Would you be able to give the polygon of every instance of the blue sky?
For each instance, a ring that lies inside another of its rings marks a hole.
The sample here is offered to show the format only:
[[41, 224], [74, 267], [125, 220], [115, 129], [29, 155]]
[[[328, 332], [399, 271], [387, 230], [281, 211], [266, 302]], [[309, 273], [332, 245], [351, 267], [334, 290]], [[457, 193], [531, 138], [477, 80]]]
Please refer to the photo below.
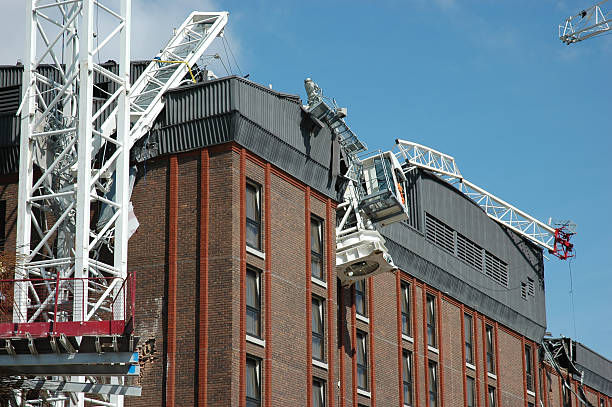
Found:
[[[170, 2], [134, 0], [133, 58], [148, 58], [156, 51], [192, 9], [231, 11], [227, 36], [243, 73], [250, 73], [250, 79], [288, 93], [299, 93], [304, 99], [303, 78], [311, 77], [342, 106], [348, 107], [348, 124], [371, 149], [391, 149], [396, 138], [411, 140], [455, 156], [464, 177], [540, 219], [571, 219], [579, 226], [574, 240], [577, 256], [571, 263], [575, 312], [575, 332], [570, 297], [570, 263], [553, 258], [545, 263], [548, 329], [555, 337], [561, 334], [574, 337], [612, 360], [612, 284], [610, 279], [612, 246], [610, 205], [612, 91], [612, 36], [603, 36], [567, 47], [557, 39], [557, 26], [567, 17], [591, 5], [595, 1], [457, 1], [453, 0], [313, 1], [205, 1], [179, 0]], [[17, 38], [5, 47], [2, 63], [12, 64], [21, 56], [23, 12], [19, 1], [3, 4], [7, 24], [0, 29], [3, 38]], [[225, 73], [221, 67], [214, 67], [218, 74]]]

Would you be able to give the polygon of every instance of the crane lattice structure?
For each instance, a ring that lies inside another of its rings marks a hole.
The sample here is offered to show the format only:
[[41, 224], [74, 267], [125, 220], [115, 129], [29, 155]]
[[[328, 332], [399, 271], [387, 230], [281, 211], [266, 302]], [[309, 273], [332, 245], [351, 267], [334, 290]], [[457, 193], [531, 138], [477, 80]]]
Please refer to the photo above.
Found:
[[582, 10], [575, 15], [568, 17], [564, 23], [559, 26], [559, 37], [564, 43], [568, 45], [588, 39], [609, 32], [612, 28], [610, 17], [611, 9], [605, 11], [602, 7], [609, 0], [603, 0], [592, 6]]
[[[10, 402], [27, 406], [53, 404], [122, 406], [124, 395], [140, 395], [140, 387], [125, 385], [124, 378], [138, 374], [137, 338], [133, 336], [135, 314], [134, 278], [127, 268], [128, 239], [135, 226], [130, 204], [130, 147], [147, 132], [163, 107], [162, 93], [179, 84], [215, 38], [221, 34], [228, 20], [228, 12], [193, 12], [175, 32], [169, 42], [152, 61], [134, 84], [130, 84], [130, 46], [131, 0], [26, 0], [26, 55], [24, 59], [23, 96], [19, 110], [21, 125], [16, 265], [13, 279], [1, 283], [3, 291], [12, 290], [12, 320], [0, 320], [0, 337], [4, 342], [5, 355], [0, 355], [0, 385], [15, 388]], [[118, 42], [119, 68], [114, 70], [97, 63], [101, 50]], [[108, 98], [94, 98], [95, 78], [112, 84]], [[113, 26], [103, 35], [94, 23], [101, 15]]]

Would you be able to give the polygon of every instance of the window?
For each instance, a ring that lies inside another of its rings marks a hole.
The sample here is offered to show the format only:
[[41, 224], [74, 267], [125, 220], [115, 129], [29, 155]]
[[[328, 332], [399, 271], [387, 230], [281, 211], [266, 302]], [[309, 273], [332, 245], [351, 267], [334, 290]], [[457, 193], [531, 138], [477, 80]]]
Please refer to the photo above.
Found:
[[402, 327], [402, 334], [412, 337], [411, 330], [410, 307], [410, 287], [407, 283], [401, 282], [401, 305]]
[[493, 327], [489, 325], [486, 325], [486, 351], [487, 371], [492, 374], [495, 374], [495, 367], [494, 346], [494, 336]]
[[325, 381], [317, 378], [313, 378], [312, 395], [312, 401], [313, 399], [312, 406], [315, 407], [325, 407]]
[[534, 407], [534, 403], [530, 402], [528, 402], [528, 407]]
[[434, 348], [438, 347], [437, 346], [436, 329], [436, 314], [435, 297], [429, 294], [426, 296], [427, 308], [427, 327], [428, 345]]
[[532, 350], [530, 345], [525, 345], [525, 360], [526, 380], [527, 388], [529, 391], [533, 391], [533, 379], [532, 354]]
[[356, 313], [360, 315], [365, 317], [367, 316], [366, 305], [366, 280], [359, 280], [354, 283], [355, 291], [355, 305]]
[[467, 401], [467, 407], [475, 407], [476, 405], [475, 388], [475, 383], [474, 378], [468, 376], [466, 379]]
[[361, 331], [357, 331], [356, 335], [357, 343], [357, 366], [358, 384], [358, 388], [364, 390], [368, 391], [368, 373], [367, 350], [367, 334]]
[[473, 340], [473, 325], [472, 316], [466, 313], [464, 316], [464, 322], [465, 344], [465, 353], [466, 363], [472, 364], [474, 363], [473, 356], [473, 350], [472, 346]]
[[605, 400], [602, 398], [600, 398], [600, 407], [606, 407], [605, 404]]
[[311, 270], [312, 276], [322, 281], [325, 281], [323, 269], [323, 251], [322, 220], [313, 216], [311, 219]]
[[488, 388], [488, 399], [489, 397], [488, 403], [488, 407], [497, 407], [496, 398], [496, 390], [494, 387], [490, 386]]
[[251, 267], [247, 267], [247, 277], [246, 292], [247, 300], [246, 304], [247, 308], [246, 312], [247, 320], [247, 325], [246, 330], [247, 334], [259, 338], [261, 337], [261, 283], [260, 279], [261, 275], [260, 271]]
[[404, 399], [403, 403], [407, 406], [412, 406], [413, 400], [412, 374], [412, 354], [407, 350], [403, 350], [403, 395]]
[[0, 252], [4, 250], [4, 248], [6, 237], [6, 200], [0, 200]]
[[246, 245], [261, 252], [261, 204], [260, 193], [261, 187], [247, 181], [246, 190]]
[[325, 361], [325, 349], [324, 318], [324, 300], [318, 297], [313, 297], [312, 300], [312, 357], [319, 361]]
[[428, 365], [429, 375], [429, 407], [437, 407], [438, 393], [437, 365], [436, 362], [430, 360]]
[[261, 379], [260, 360], [249, 356], [247, 356], [246, 363], [246, 407], [257, 407], [261, 406]]

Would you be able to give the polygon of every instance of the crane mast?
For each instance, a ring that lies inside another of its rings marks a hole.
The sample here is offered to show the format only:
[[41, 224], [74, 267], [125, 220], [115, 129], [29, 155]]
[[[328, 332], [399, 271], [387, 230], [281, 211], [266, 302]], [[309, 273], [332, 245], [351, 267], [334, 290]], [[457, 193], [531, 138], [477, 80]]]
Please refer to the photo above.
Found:
[[[134, 84], [130, 84], [130, 46], [131, 0], [76, 0], [72, 1], [26, 0], [26, 48], [22, 86], [20, 153], [17, 229], [17, 261], [12, 287], [12, 322], [0, 322], [0, 338], [4, 339], [7, 353], [1, 364], [14, 376], [37, 376], [15, 387], [13, 403], [27, 406], [51, 400], [56, 405], [123, 405], [123, 395], [140, 395], [140, 387], [124, 385], [124, 378], [138, 374], [138, 355], [135, 351], [134, 322], [134, 278], [127, 268], [128, 238], [137, 226], [131, 207], [130, 150], [135, 141], [147, 133], [163, 107], [162, 93], [178, 85], [215, 38], [222, 34], [228, 18], [228, 12], [193, 12], [175, 32], [168, 43], [150, 63]], [[44, 368], [21, 365], [22, 355], [16, 354], [12, 344], [27, 341], [30, 355], [38, 357], [37, 342], [48, 341], [53, 353], [44, 355], [50, 362]], [[98, 63], [101, 50], [110, 43], [120, 51], [117, 69]], [[102, 100], [94, 97], [94, 81], [109, 82], [111, 91]], [[28, 400], [23, 395], [28, 385], [42, 390], [40, 400]], [[109, 31], [99, 32], [94, 21], [103, 15]], [[96, 353], [88, 356], [85, 344], [90, 342]]]

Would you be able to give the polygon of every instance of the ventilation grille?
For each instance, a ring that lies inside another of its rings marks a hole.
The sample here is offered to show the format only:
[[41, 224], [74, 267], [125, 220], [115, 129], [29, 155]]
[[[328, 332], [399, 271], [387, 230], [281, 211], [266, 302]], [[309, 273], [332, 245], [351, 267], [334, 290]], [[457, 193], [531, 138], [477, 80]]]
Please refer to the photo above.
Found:
[[436, 245], [451, 253], [454, 253], [454, 246], [453, 229], [448, 226], [428, 213], [426, 213], [426, 234], [427, 240]]
[[476, 269], [482, 272], [483, 266], [483, 249], [473, 242], [464, 236], [458, 233], [457, 236], [457, 255], [460, 259], [464, 261]]
[[485, 274], [503, 286], [508, 287], [508, 265], [504, 262], [492, 254], [486, 251], [485, 260]]
[[527, 292], [530, 296], [534, 296], [535, 295], [535, 291], [534, 280], [528, 277], [527, 280]]

